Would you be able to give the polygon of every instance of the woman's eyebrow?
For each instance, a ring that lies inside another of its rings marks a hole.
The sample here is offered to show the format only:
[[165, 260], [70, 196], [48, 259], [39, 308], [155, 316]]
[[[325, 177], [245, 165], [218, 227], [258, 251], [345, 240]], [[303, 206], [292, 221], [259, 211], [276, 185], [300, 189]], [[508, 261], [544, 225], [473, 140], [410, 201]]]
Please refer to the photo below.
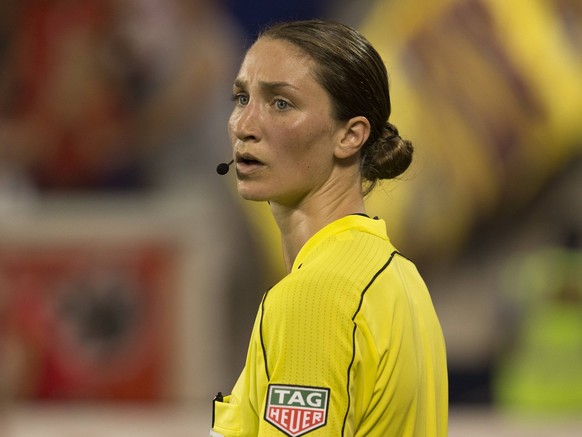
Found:
[[264, 90], [266, 91], [275, 92], [286, 88], [297, 89], [297, 87], [289, 83], [282, 81], [273, 82], [259, 81], [259, 87]]
[[233, 84], [234, 89], [235, 88], [241, 89], [245, 88], [245, 81], [242, 80], [242, 79], [236, 78]]
[[[285, 88], [298, 89], [297, 87], [287, 82], [281, 81], [274, 81], [272, 82], [268, 81], [259, 81], [259, 89], [269, 92], [275, 92]], [[246, 89], [246, 81], [237, 78], [234, 82], [234, 87], [240, 89]]]

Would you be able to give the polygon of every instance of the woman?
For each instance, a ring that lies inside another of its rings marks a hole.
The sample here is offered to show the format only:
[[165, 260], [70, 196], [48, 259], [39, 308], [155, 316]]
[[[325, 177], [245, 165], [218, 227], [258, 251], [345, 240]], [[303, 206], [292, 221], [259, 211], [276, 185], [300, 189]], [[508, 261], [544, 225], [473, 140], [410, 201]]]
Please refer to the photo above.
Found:
[[229, 132], [234, 151], [238, 191], [244, 199], [268, 202], [281, 232], [284, 258], [289, 274], [265, 294], [256, 319], [244, 369], [230, 396], [218, 396], [214, 403], [213, 436], [367, 436], [445, 436], [447, 431], [447, 387], [445, 349], [441, 329], [427, 290], [414, 265], [394, 248], [387, 237], [384, 221], [367, 217], [362, 199], [378, 180], [398, 177], [411, 163], [412, 147], [387, 120], [391, 111], [386, 70], [380, 56], [358, 32], [339, 23], [316, 21], [282, 23], [265, 30], [247, 53], [234, 84], [234, 109], [229, 122]]

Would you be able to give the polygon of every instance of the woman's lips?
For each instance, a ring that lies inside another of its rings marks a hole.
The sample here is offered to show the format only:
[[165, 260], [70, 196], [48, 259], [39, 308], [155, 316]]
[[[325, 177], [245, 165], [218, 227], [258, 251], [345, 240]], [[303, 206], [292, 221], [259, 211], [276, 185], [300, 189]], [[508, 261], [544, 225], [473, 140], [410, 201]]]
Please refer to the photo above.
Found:
[[248, 174], [258, 170], [264, 166], [262, 162], [252, 155], [250, 154], [242, 154], [236, 156], [236, 167], [237, 171], [241, 174]]

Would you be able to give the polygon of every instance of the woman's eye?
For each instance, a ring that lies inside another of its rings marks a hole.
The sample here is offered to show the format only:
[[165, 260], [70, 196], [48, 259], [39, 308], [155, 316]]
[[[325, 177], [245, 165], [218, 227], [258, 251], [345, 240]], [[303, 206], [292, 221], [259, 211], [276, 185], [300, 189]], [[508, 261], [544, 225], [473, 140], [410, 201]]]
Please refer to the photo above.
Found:
[[289, 103], [286, 101], [281, 99], [277, 99], [275, 102], [275, 104], [276, 108], [280, 110], [284, 110], [288, 108], [289, 107]]
[[232, 99], [235, 102], [239, 105], [244, 106], [246, 106], [249, 102], [249, 98], [247, 95], [243, 94], [235, 94]]

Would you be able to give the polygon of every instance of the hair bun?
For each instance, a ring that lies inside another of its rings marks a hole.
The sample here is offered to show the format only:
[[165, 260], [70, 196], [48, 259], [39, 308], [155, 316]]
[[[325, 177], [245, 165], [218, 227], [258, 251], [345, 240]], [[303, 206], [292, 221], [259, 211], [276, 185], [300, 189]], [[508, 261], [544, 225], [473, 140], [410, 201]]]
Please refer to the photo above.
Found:
[[398, 130], [392, 123], [387, 122], [384, 128], [382, 136], [368, 149], [365, 159], [366, 161], [363, 167], [363, 177], [372, 184], [367, 191], [368, 193], [378, 180], [396, 178], [406, 171], [412, 162], [413, 150], [413, 146], [411, 142], [402, 138], [399, 134]]

